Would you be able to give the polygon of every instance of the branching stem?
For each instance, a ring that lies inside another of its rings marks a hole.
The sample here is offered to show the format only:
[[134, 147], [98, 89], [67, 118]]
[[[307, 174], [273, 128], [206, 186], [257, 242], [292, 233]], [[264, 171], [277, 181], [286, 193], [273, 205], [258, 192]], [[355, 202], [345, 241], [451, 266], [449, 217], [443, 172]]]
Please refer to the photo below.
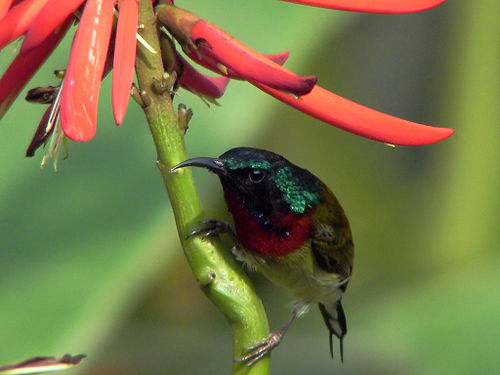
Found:
[[[232, 258], [228, 251], [222, 248], [218, 240], [202, 240], [201, 236], [186, 239], [187, 235], [205, 219], [189, 167], [169, 174], [171, 167], [187, 159], [184, 141], [184, 128], [180, 126], [168, 92], [162, 92], [154, 89], [159, 79], [164, 76], [161, 53], [154, 54], [140, 43], [137, 46], [136, 73], [145, 113], [158, 155], [157, 163], [169, 196], [176, 220], [177, 228], [185, 254], [200, 287], [208, 297], [227, 318], [231, 326], [233, 337], [233, 356], [238, 359], [244, 355], [244, 348], [253, 345], [269, 335], [269, 329], [264, 309], [249, 280]], [[139, 31], [142, 38], [156, 51], [160, 50], [157, 25], [150, 0], [141, 0], [139, 7], [139, 22], [142, 26]], [[233, 374], [248, 374], [257, 375], [269, 373], [269, 358], [264, 358], [248, 369], [238, 362], [233, 362]]]

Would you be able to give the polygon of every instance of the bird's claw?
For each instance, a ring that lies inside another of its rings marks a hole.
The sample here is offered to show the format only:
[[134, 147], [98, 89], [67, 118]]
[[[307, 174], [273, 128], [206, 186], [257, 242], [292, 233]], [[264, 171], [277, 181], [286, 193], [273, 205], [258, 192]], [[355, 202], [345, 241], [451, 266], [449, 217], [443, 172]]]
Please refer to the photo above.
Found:
[[245, 367], [250, 367], [262, 358], [270, 353], [273, 349], [277, 347], [281, 341], [283, 335], [280, 331], [272, 333], [267, 339], [261, 341], [254, 345], [244, 348], [245, 351], [250, 352], [246, 355], [238, 359], [235, 359], [235, 362], [243, 363]]
[[234, 236], [232, 229], [228, 223], [222, 221], [216, 220], [205, 220], [200, 227], [194, 230], [188, 235], [186, 239], [188, 239], [194, 236], [202, 235], [202, 239], [205, 240], [212, 236], [216, 236], [223, 233], [229, 233]]

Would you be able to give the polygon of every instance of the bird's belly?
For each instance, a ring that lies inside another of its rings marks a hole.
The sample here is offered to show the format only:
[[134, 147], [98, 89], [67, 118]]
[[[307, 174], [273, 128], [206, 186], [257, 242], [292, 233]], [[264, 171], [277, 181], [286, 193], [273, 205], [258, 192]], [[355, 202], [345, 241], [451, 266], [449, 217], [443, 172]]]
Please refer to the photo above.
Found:
[[327, 296], [337, 291], [341, 283], [339, 275], [326, 272], [318, 268], [313, 258], [311, 250], [308, 246], [304, 246], [292, 253], [282, 256], [267, 256], [256, 254], [245, 249], [240, 249], [236, 250], [236, 255], [239, 260], [247, 264], [250, 268], [254, 268], [275, 284], [279, 285], [289, 291], [297, 300], [315, 302], [322, 300]]

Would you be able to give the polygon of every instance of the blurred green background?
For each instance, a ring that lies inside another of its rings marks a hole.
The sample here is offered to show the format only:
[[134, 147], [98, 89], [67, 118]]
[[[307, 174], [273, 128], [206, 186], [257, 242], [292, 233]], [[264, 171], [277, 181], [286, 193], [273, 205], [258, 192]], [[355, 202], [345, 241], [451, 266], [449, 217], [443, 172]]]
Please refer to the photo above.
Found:
[[[294, 325], [283, 344], [273, 355], [272, 368], [278, 374], [500, 374], [500, 309], [499, 272], [500, 172], [499, 129], [500, 3], [492, 0], [473, 1], [453, 0], [427, 12], [407, 15], [361, 15], [270, 1], [180, 1], [176, 4], [204, 16], [263, 53], [292, 52], [286, 66], [303, 75], [317, 74], [320, 85], [357, 102], [410, 120], [454, 128], [455, 135], [439, 144], [415, 148], [393, 148], [340, 131], [295, 111], [243, 82], [232, 82], [218, 107], [207, 107], [196, 97], [182, 90], [175, 101], [187, 103], [196, 112], [186, 138], [190, 156], [216, 156], [232, 147], [246, 145], [272, 149], [321, 177], [338, 196], [350, 218], [356, 242], [355, 272], [344, 300], [349, 329], [345, 342], [345, 362], [329, 359], [327, 331], [316, 308]], [[123, 126], [114, 126], [110, 106], [110, 78], [102, 87], [97, 136], [86, 144], [71, 143], [69, 160], [60, 161], [59, 172], [39, 168], [43, 149], [32, 160], [23, 157], [44, 108], [18, 100], [0, 123], [2, 137], [0, 159], [0, 364], [38, 355], [88, 354], [90, 358], [70, 374], [228, 374], [231, 365], [230, 332], [224, 319], [198, 289], [186, 263], [177, 238], [167, 196], [155, 166], [155, 152], [143, 115], [132, 101]], [[288, 314], [288, 296], [258, 276], [252, 275], [274, 328], [281, 327]], [[228, 220], [217, 178], [201, 171], [194, 174], [209, 215]], [[70, 36], [28, 86], [32, 87], [56, 83], [51, 70], [66, 66]], [[19, 43], [1, 51], [0, 68], [5, 69]]]

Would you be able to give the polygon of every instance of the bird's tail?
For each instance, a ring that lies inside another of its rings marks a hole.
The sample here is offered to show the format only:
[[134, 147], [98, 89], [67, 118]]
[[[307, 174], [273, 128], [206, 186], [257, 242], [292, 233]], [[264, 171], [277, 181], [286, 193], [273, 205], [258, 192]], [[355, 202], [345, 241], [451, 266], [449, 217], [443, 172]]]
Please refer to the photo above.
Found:
[[334, 334], [339, 340], [340, 342], [340, 355], [342, 363], [343, 361], [343, 338], [347, 332], [347, 328], [345, 314], [342, 307], [340, 298], [332, 303], [319, 303], [319, 308], [322, 315], [324, 319], [325, 323], [329, 330], [329, 334], [330, 352], [333, 358], [333, 345], [332, 338]]

